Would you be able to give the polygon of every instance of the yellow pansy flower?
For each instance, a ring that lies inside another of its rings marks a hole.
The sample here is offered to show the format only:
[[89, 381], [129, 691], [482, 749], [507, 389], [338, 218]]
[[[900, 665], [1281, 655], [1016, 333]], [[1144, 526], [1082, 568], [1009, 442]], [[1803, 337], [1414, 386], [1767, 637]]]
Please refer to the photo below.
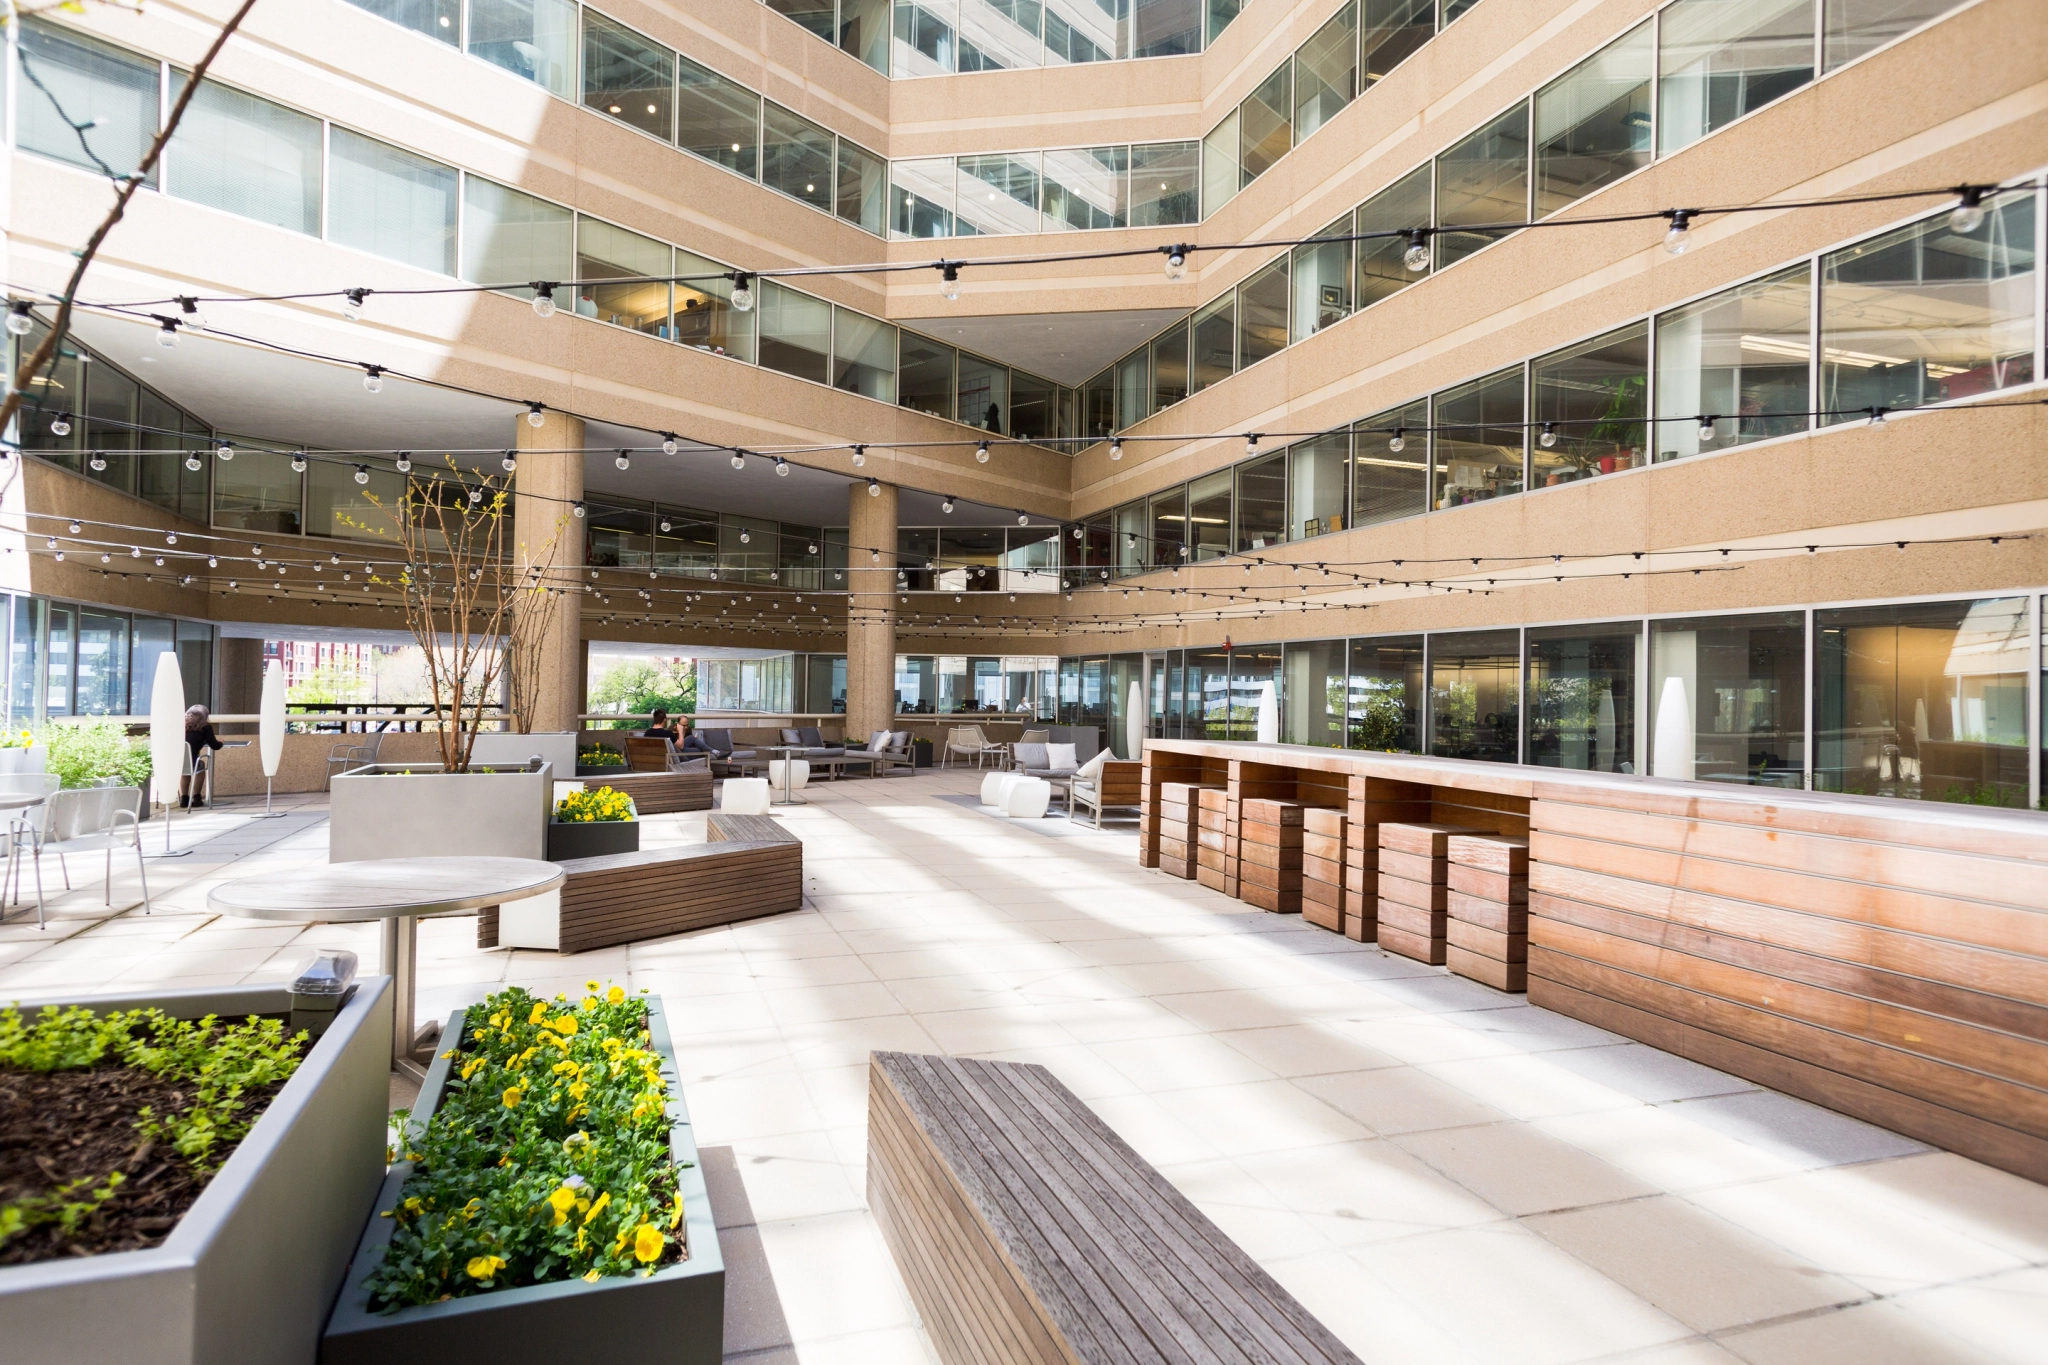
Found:
[[585, 1282], [592, 1283], [596, 1283], [601, 1277], [601, 1273], [598, 1269], [593, 1268], [582, 1277]]
[[607, 993], [607, 999], [610, 1004], [616, 1005], [622, 1003], [625, 998], [625, 991], [623, 987], [614, 984]]
[[575, 1035], [579, 1029], [574, 1015], [564, 1014], [547, 1021], [547, 1027], [554, 1030], [566, 1037]]
[[506, 1263], [504, 1258], [494, 1255], [482, 1255], [470, 1259], [466, 1268], [469, 1275], [474, 1279], [481, 1281], [491, 1280]]
[[515, 1085], [506, 1089], [503, 1093], [502, 1100], [505, 1107], [515, 1109], [524, 1098], [524, 1092], [520, 1087]]
[[650, 1264], [659, 1259], [666, 1244], [666, 1236], [651, 1223], [642, 1223], [635, 1231], [633, 1250], [636, 1259], [644, 1264]]
[[583, 1221], [586, 1225], [596, 1218], [611, 1201], [611, 1197], [608, 1191], [600, 1194], [592, 1204]]
[[593, 992], [599, 989], [599, 983], [593, 979], [586, 982], [586, 989]]

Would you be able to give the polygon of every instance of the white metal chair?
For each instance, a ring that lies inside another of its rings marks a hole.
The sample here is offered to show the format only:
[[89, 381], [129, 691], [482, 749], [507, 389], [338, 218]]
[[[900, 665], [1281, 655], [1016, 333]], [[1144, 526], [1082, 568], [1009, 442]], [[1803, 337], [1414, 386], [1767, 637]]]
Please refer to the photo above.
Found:
[[333, 745], [330, 751], [326, 784], [331, 790], [331, 782], [338, 766], [342, 775], [360, 768], [377, 764], [382, 740], [386, 731], [381, 726], [377, 730], [369, 732], [364, 743], [354, 744], [344, 742]]
[[[115, 849], [132, 849], [136, 856], [146, 915], [151, 911], [138, 817], [143, 794], [139, 787], [105, 787], [56, 791], [45, 801], [46, 819], [44, 830], [34, 849], [39, 929], [46, 924], [45, 900], [39, 863], [43, 852], [56, 852], [62, 869], [65, 853], [102, 851], [106, 854], [105, 879], [105, 903], [111, 906], [111, 861]], [[64, 871], [68, 890], [68, 867]]]
[[19, 854], [24, 850], [32, 851], [41, 836], [47, 816], [47, 797], [61, 788], [62, 780], [58, 775], [45, 772], [0, 774], [0, 793], [31, 795], [44, 797], [44, 804], [22, 808], [11, 817], [6, 834], [7, 865], [4, 873], [0, 873], [0, 898], [4, 898], [9, 877], [14, 881], [14, 903], [19, 905]]

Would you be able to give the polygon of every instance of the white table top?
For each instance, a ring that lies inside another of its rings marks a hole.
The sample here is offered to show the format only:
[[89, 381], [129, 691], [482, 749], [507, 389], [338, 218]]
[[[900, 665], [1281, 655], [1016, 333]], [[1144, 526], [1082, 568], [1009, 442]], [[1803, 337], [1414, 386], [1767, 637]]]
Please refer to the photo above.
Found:
[[313, 873], [299, 870], [233, 880], [216, 887], [207, 896], [210, 909], [251, 918], [308, 922], [347, 922], [462, 913], [542, 894], [561, 885], [566, 876], [562, 865], [534, 859], [460, 856], [371, 860], [333, 864]]
[[44, 804], [46, 798], [46, 793], [0, 792], [0, 810], [16, 810]]

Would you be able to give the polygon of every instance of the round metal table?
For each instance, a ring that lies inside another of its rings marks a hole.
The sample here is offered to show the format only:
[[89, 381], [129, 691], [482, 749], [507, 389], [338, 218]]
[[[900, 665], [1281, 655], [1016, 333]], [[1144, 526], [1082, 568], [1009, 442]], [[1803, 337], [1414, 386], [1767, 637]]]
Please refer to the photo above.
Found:
[[358, 861], [233, 880], [214, 887], [208, 895], [209, 909], [243, 917], [304, 923], [383, 921], [381, 969], [393, 977], [394, 1020], [393, 1068], [416, 1079], [423, 1077], [414, 1022], [416, 1003], [417, 923], [419, 918], [467, 913], [556, 891], [566, 879], [562, 865], [533, 859], [453, 856]]

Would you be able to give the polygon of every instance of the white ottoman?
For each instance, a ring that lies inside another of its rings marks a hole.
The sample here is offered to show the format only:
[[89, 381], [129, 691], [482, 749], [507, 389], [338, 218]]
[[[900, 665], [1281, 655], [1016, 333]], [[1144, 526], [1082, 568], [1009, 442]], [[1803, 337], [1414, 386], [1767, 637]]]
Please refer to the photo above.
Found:
[[756, 815], [767, 814], [770, 808], [770, 791], [767, 779], [755, 777], [725, 778], [720, 808], [727, 813]]
[[1052, 785], [1043, 779], [1026, 776], [1015, 776], [1002, 794], [1002, 813], [1012, 818], [1044, 818], [1049, 805]]
[[785, 765], [794, 765], [788, 776], [788, 786], [786, 790], [793, 792], [803, 790], [807, 785], [810, 766], [807, 760], [798, 759], [794, 760], [770, 760], [768, 781], [773, 792], [780, 793], [785, 791]]
[[985, 806], [1002, 806], [1002, 790], [1006, 784], [1019, 775], [1009, 771], [993, 771], [986, 774], [981, 785], [980, 803]]

